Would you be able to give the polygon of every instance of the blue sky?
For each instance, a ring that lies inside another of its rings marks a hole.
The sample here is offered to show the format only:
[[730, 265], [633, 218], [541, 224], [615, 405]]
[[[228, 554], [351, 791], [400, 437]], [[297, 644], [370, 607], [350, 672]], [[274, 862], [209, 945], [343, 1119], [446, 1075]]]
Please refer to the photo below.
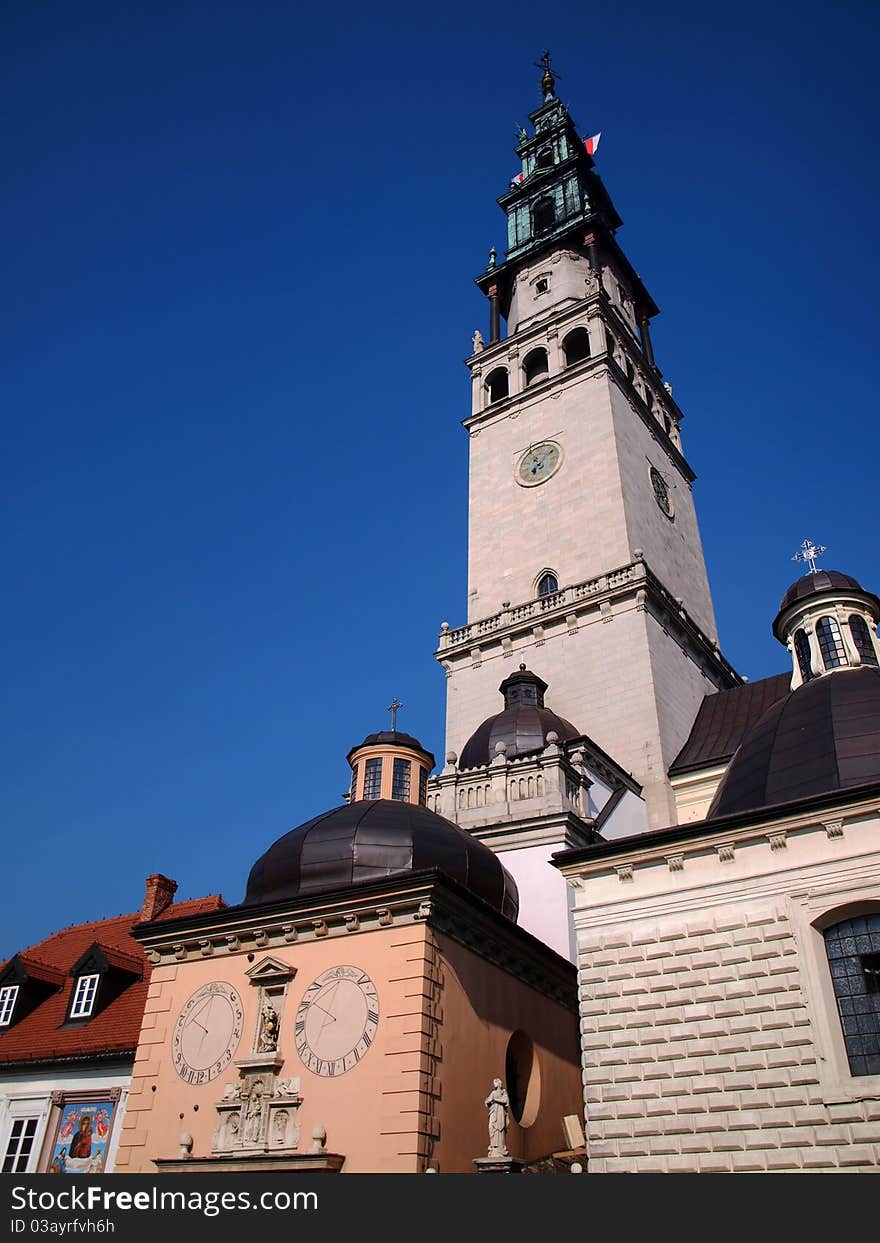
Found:
[[0, 955], [68, 923], [138, 908], [145, 875], [159, 869], [180, 881], [180, 897], [216, 891], [239, 901], [251, 862], [283, 831], [340, 800], [348, 746], [384, 723], [392, 694], [405, 702], [399, 723], [442, 756], [444, 680], [431, 655], [440, 623], [465, 619], [467, 370], [461, 364], [487, 312], [471, 280], [505, 238], [496, 199], [515, 170], [514, 129], [540, 101], [534, 60], [549, 46], [562, 77], [558, 89], [583, 133], [603, 131], [597, 165], [625, 222], [618, 238], [662, 308], [653, 328], [657, 359], [680, 404], [724, 652], [752, 679], [786, 667], [768, 626], [796, 568], [789, 558], [806, 535], [829, 546], [826, 562], [880, 588], [875, 552], [877, 197], [876, 5], [655, 4], [450, 5], [417, 12], [412, 5], [170, 3], [26, 2], [5, 4], [0, 40], [6, 289], [1, 325], [4, 350], [3, 635], [7, 705], [3, 723], [4, 894]]

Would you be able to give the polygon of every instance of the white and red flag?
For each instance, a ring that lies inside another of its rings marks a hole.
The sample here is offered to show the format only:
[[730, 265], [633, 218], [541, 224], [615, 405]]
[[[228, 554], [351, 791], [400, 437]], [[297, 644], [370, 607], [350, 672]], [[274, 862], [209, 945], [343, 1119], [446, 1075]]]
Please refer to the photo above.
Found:
[[584, 140], [584, 146], [588, 154], [592, 156], [595, 154], [598, 147], [601, 136], [601, 132], [589, 137]]
[[524, 174], [521, 172], [515, 176], [511, 180], [511, 185], [517, 185], [522, 183], [524, 179]]

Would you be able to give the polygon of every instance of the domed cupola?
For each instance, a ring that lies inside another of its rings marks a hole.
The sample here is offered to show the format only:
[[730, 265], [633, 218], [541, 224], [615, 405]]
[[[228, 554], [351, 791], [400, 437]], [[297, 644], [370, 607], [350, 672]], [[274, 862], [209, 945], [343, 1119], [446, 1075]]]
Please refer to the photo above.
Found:
[[785, 594], [773, 624], [773, 633], [792, 653], [793, 668], [792, 689], [828, 673], [865, 666], [878, 667], [880, 651], [876, 628], [880, 615], [880, 598], [864, 589], [856, 579], [839, 571], [815, 569], [815, 557], [821, 551], [805, 540], [805, 549], [813, 554], [802, 558], [810, 561], [811, 571], [795, 582]]
[[459, 768], [463, 770], [488, 765], [495, 755], [500, 742], [508, 759], [543, 750], [548, 732], [555, 732], [560, 743], [581, 736], [580, 730], [545, 706], [544, 699], [548, 684], [521, 663], [519, 670], [503, 681], [499, 689], [504, 698], [504, 709], [483, 722], [466, 742], [459, 759]]
[[837, 571], [816, 570], [814, 557], [822, 551], [806, 541], [798, 559], [809, 561], [812, 569], [787, 590], [773, 624], [773, 634], [793, 652], [792, 692], [772, 705], [746, 734], [726, 770], [707, 814], [708, 819], [764, 808], [880, 781], [880, 646], [875, 629], [880, 615], [880, 598], [862, 588], [856, 579]]
[[347, 755], [352, 772], [350, 801], [317, 816], [279, 838], [252, 866], [243, 905], [254, 906], [350, 888], [364, 882], [436, 869], [443, 872], [515, 923], [518, 912], [517, 885], [491, 849], [456, 825], [424, 806], [426, 781], [435, 761], [417, 739], [394, 730], [371, 734]]

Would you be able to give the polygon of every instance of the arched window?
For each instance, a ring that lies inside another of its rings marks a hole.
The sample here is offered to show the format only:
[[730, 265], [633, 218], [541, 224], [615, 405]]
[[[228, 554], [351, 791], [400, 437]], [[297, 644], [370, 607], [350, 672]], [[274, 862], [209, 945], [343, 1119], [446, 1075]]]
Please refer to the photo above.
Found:
[[861, 658], [863, 664], [878, 665], [878, 661], [868, 626], [862, 617], [858, 615], [850, 615], [849, 620], [849, 625], [854, 644]]
[[807, 682], [815, 676], [811, 664], [811, 657], [809, 641], [804, 630], [798, 629], [794, 636], [794, 645], [800, 671], [803, 681]]
[[880, 1074], [880, 913], [855, 917], [838, 923], [824, 930], [825, 945], [851, 1073], [855, 1076]]
[[485, 385], [488, 395], [488, 399], [490, 404], [506, 398], [509, 394], [509, 379], [507, 369], [499, 366], [489, 373], [485, 381]]
[[559, 590], [558, 578], [553, 572], [547, 571], [542, 575], [537, 584], [537, 592], [539, 597], [545, 597], [557, 593]]
[[523, 363], [523, 372], [525, 385], [528, 386], [537, 381], [546, 378], [549, 373], [548, 352], [540, 347], [529, 352], [525, 357]]
[[537, 236], [547, 232], [555, 225], [556, 211], [555, 203], [552, 198], [544, 196], [535, 202], [532, 209], [533, 229], [533, 235]]
[[569, 367], [590, 357], [590, 345], [589, 334], [586, 328], [581, 327], [573, 330], [563, 340], [563, 347], [565, 366]]
[[833, 617], [826, 616], [819, 619], [816, 627], [816, 631], [820, 649], [826, 670], [847, 665], [849, 663], [837, 620]]

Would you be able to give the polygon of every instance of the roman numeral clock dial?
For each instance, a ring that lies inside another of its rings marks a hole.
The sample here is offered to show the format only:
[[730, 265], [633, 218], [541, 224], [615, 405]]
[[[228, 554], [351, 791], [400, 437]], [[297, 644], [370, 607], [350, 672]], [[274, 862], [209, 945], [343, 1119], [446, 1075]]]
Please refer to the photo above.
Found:
[[196, 1085], [210, 1082], [229, 1065], [242, 1035], [243, 1011], [241, 999], [235, 989], [223, 982], [212, 982], [201, 987], [185, 1003], [176, 1022], [172, 1042], [172, 1061], [179, 1075], [185, 1082]]
[[314, 1074], [324, 1077], [336, 1077], [352, 1069], [370, 1049], [378, 1030], [379, 1014], [378, 995], [374, 984], [366, 973], [356, 967], [341, 966], [331, 968], [319, 975], [306, 991], [297, 1011], [294, 1036], [296, 1048], [303, 1065]]

